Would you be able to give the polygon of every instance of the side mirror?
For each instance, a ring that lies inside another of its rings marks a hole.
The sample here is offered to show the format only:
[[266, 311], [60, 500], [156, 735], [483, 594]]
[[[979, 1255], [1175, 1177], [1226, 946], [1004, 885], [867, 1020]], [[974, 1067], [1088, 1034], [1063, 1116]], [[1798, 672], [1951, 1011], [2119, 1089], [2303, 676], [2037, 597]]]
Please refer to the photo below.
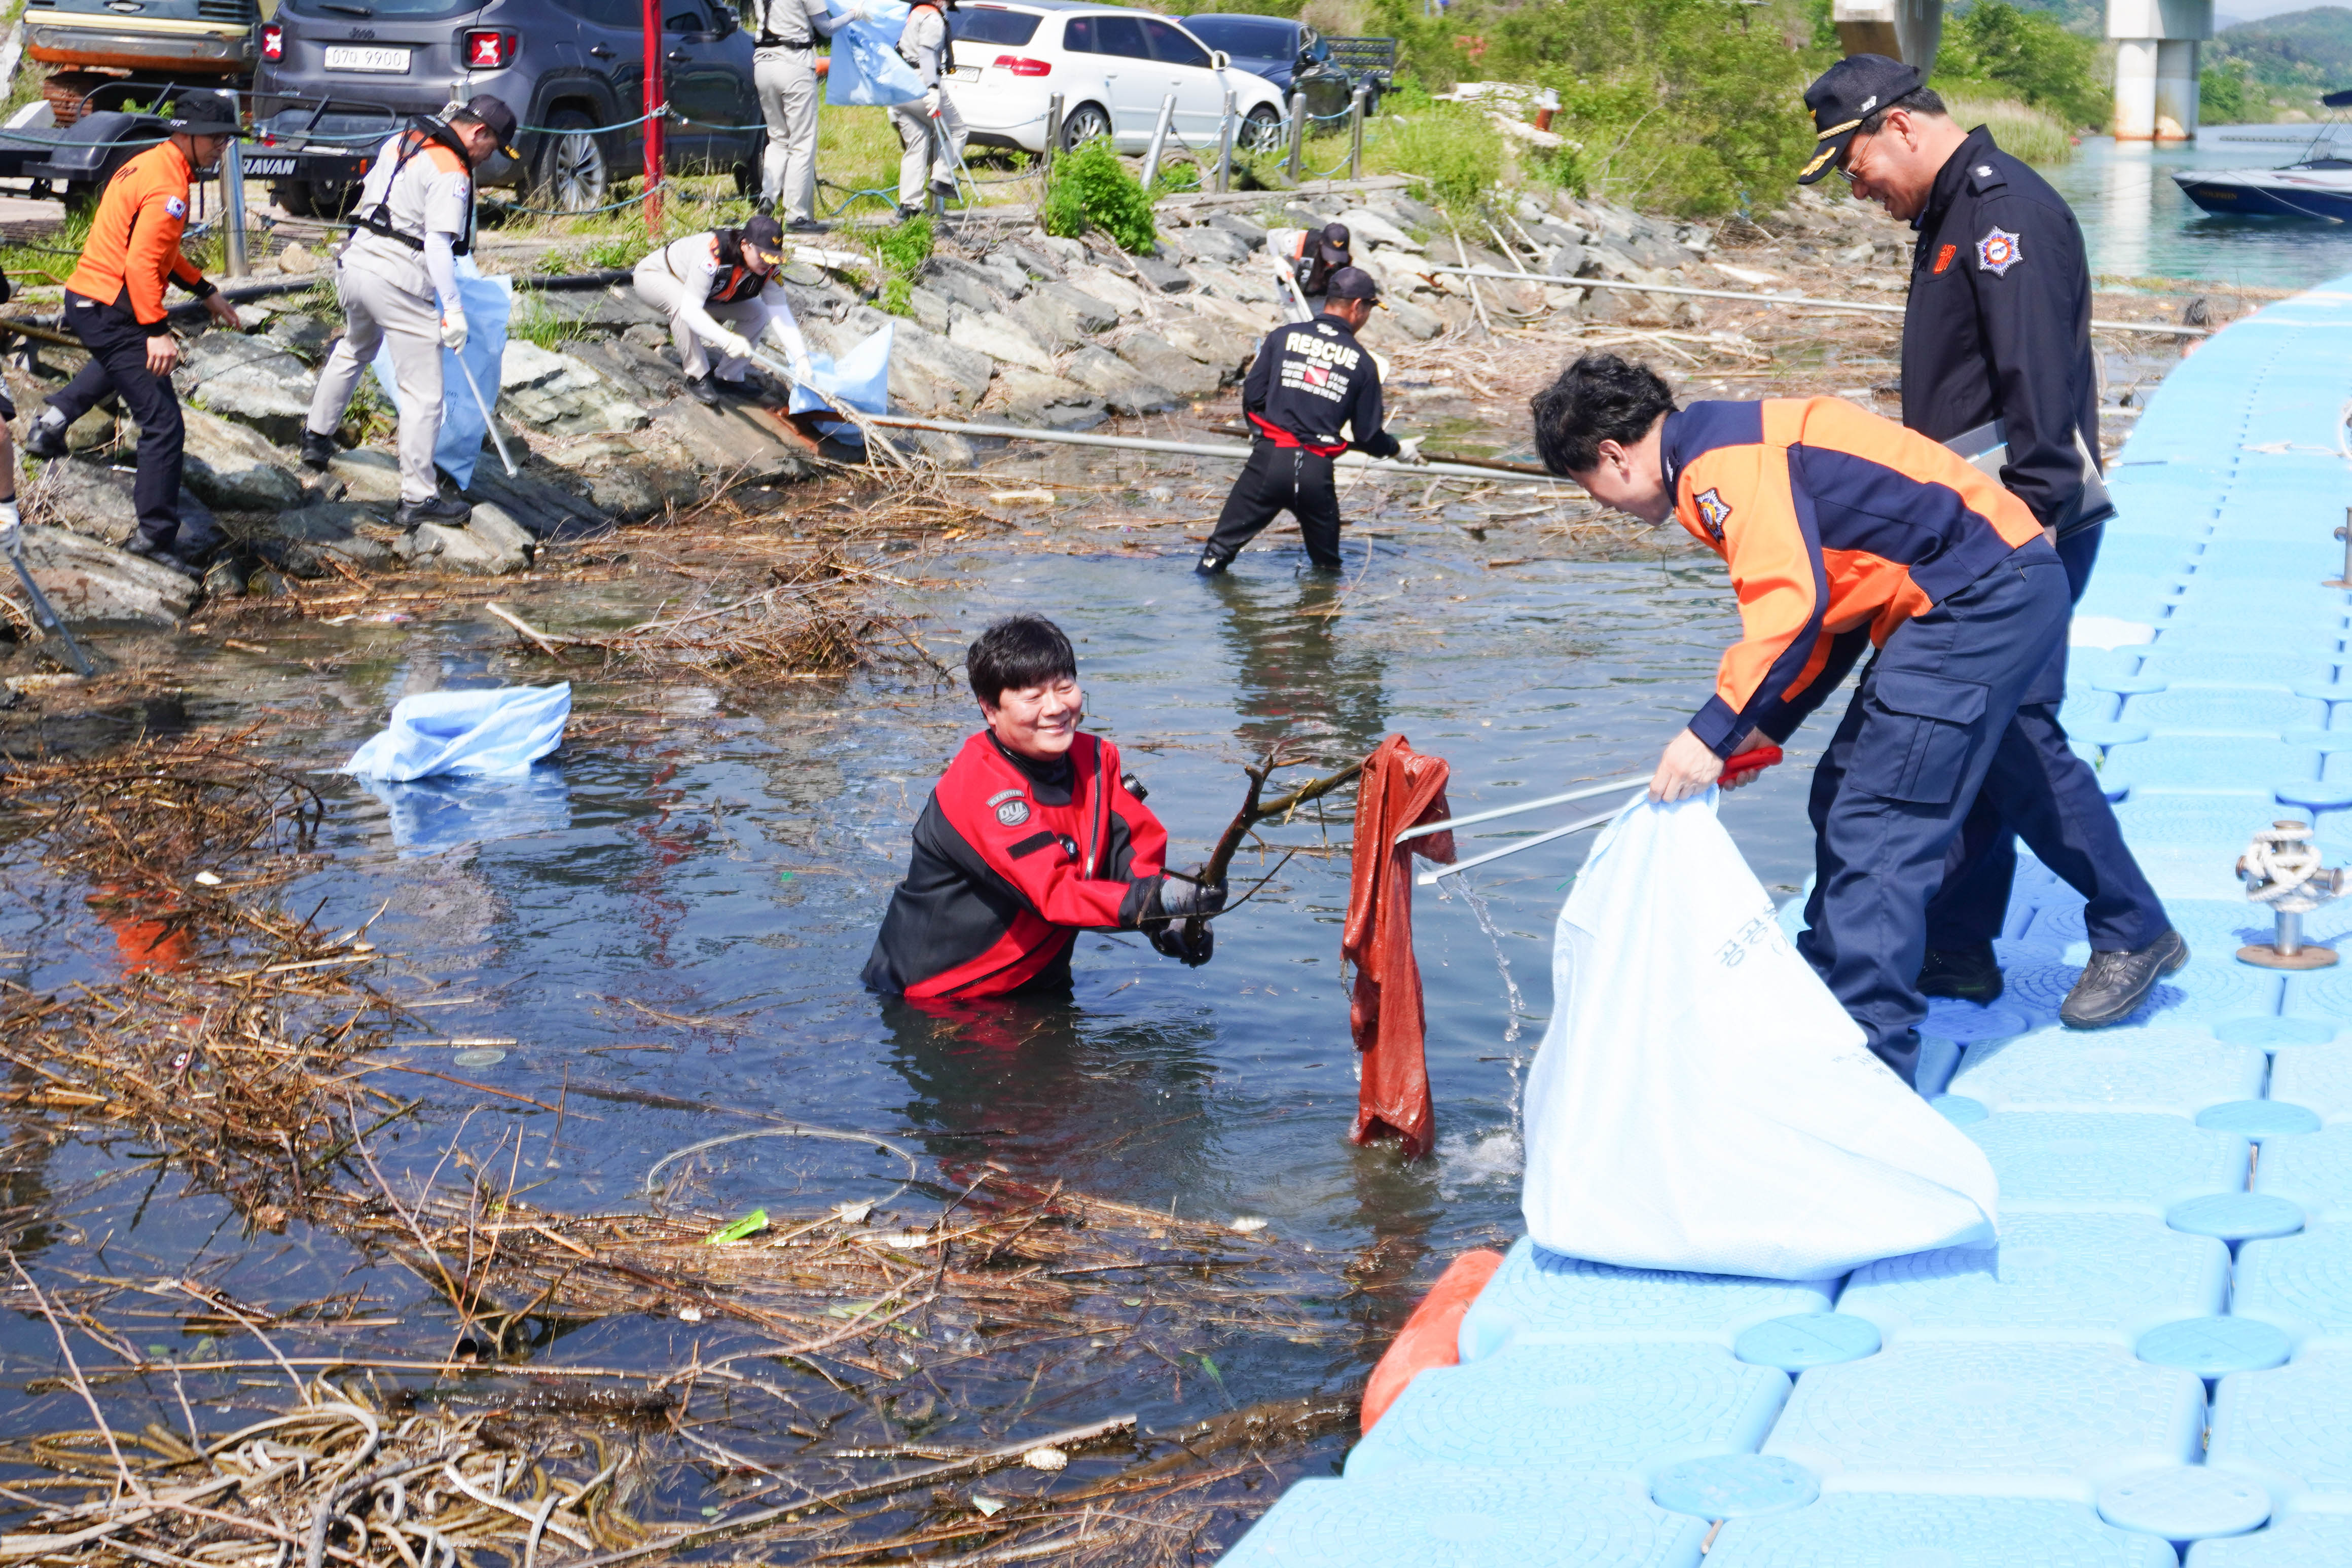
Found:
[[1231, 56], [1224, 50], [1211, 50], [1210, 55], [1210, 69], [1223, 71], [1231, 66]]
[[715, 20], [716, 26], [711, 37], [714, 41], [724, 39], [738, 31], [740, 24], [735, 11], [722, 7], [716, 10]]

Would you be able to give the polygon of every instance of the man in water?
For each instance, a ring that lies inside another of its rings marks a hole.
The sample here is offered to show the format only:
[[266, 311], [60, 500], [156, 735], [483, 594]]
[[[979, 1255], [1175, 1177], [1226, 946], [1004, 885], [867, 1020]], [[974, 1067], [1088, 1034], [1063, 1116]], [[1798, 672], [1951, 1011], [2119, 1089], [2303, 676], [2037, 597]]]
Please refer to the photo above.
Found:
[[2063, 637], [2071, 608], [2063, 564], [2023, 501], [1944, 446], [1835, 398], [1701, 402], [1678, 412], [1666, 384], [1648, 368], [1597, 353], [1580, 358], [1533, 400], [1536, 443], [1548, 469], [1574, 477], [1599, 501], [1656, 525], [1671, 517], [1726, 560], [1739, 605], [1744, 636], [1721, 657], [1715, 694], [1665, 748], [1650, 786], [1652, 799], [1669, 802], [1755, 777], [1723, 777], [1725, 760], [1766, 742], [1783, 743], [1874, 643], [1877, 650], [1813, 777], [1810, 810], [1817, 836], [1817, 877], [1799, 948], [1864, 1031], [1871, 1049], [1907, 1082], [1916, 1082], [1927, 907], [1944, 876], [1946, 857], [2000, 748], [2011, 743], [2020, 704]]
[[1197, 966], [1211, 956], [1206, 927], [1195, 946], [1178, 923], [1223, 909], [1226, 890], [1162, 871], [1167, 834], [1109, 742], [1078, 730], [1084, 703], [1071, 643], [1052, 622], [1022, 614], [991, 624], [970, 648], [965, 665], [986, 727], [967, 740], [932, 793], [916, 826], [909, 873], [895, 891], [862, 978], [871, 989], [917, 998], [969, 999], [1069, 988], [1072, 946], [1081, 929], [1144, 930], [1157, 950]]
[[1262, 342], [1244, 383], [1243, 408], [1256, 434], [1251, 455], [1229, 495], [1195, 570], [1203, 575], [1221, 575], [1246, 545], [1285, 509], [1297, 516], [1312, 566], [1331, 572], [1341, 569], [1339, 538], [1341, 523], [1333, 473], [1333, 459], [1351, 446], [1373, 456], [1418, 461], [1419, 437], [1403, 444], [1385, 430], [1379, 367], [1372, 354], [1355, 340], [1378, 302], [1378, 285], [1369, 273], [1349, 266], [1329, 276], [1324, 309], [1310, 321], [1280, 326]]
[[[1801, 183], [1839, 172], [1859, 198], [1874, 201], [1917, 230], [1902, 342], [1903, 423], [1974, 460], [2025, 502], [2055, 544], [2075, 601], [2086, 587], [2106, 520], [2114, 515], [2098, 463], [2097, 380], [2089, 338], [2091, 284], [2080, 226], [2065, 202], [2035, 171], [1998, 148], [1985, 127], [1963, 132], [1915, 67], [1867, 53], [1839, 61], [1808, 89], [1819, 145]], [[2131, 853], [2095, 772], [2071, 747], [2057, 714], [2064, 696], [2066, 651], [2063, 642], [2024, 697], [1957, 843], [1939, 895], [1930, 905], [1923, 992], [1988, 1004], [2004, 988], [1993, 946], [2006, 921], [2020, 835], [2044, 863], [2084, 895], [2092, 959], [2059, 1012], [2066, 1025], [2088, 1029], [2122, 1022], [2159, 978], [2186, 962], [2187, 947]]]

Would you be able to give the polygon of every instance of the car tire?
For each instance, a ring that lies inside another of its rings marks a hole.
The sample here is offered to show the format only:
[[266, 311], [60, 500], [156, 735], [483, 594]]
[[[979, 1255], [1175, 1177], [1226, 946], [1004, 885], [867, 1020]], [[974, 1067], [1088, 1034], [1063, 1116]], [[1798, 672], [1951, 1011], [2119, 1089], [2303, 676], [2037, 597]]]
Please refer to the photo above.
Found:
[[606, 204], [612, 181], [611, 165], [603, 137], [595, 132], [587, 115], [568, 109], [555, 113], [531, 170], [532, 201], [538, 205], [565, 214], [583, 214]]
[[1111, 140], [1113, 130], [1108, 112], [1097, 104], [1087, 101], [1069, 111], [1063, 120], [1058, 133], [1058, 149], [1066, 153], [1089, 140]]
[[1246, 152], [1274, 152], [1284, 146], [1284, 116], [1270, 105], [1261, 104], [1247, 111], [1237, 129], [1236, 150]]
[[274, 183], [270, 188], [273, 198], [292, 217], [310, 219], [336, 219], [346, 215], [356, 207], [361, 186], [353, 182], [330, 183], [303, 181]]

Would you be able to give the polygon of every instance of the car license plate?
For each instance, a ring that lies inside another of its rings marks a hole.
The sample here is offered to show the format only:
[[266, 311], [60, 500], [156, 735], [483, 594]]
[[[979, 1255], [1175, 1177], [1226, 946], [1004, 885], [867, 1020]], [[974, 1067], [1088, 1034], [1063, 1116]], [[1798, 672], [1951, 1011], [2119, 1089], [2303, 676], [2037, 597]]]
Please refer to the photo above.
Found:
[[402, 47], [328, 47], [324, 51], [324, 65], [326, 69], [362, 72], [405, 74], [409, 69], [411, 50]]
[[289, 157], [250, 157], [246, 160], [243, 166], [245, 174], [256, 176], [291, 175], [295, 170], [295, 160]]
[[953, 68], [950, 74], [958, 79], [975, 81], [980, 79], [982, 73], [980, 68], [960, 66]]

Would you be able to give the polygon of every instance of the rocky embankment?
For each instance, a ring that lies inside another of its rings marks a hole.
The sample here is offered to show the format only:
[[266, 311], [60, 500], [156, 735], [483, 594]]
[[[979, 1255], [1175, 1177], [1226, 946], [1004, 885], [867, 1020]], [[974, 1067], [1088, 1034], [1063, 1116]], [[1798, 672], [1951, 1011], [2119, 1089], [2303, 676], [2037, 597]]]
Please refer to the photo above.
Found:
[[[340, 327], [322, 291], [281, 294], [241, 304], [244, 331], [205, 330], [191, 341], [176, 379], [189, 413], [183, 546], [194, 576], [121, 554], [133, 528], [129, 422], [96, 410], [69, 433], [74, 457], [41, 465], [28, 491], [27, 555], [42, 585], [67, 618], [175, 623], [205, 599], [283, 591], [287, 581], [416, 568], [494, 575], [525, 569], [541, 541], [579, 537], [698, 503], [725, 488], [786, 482], [815, 473], [821, 454], [774, 412], [744, 401], [713, 410], [686, 397], [666, 325], [624, 285], [520, 290], [501, 371], [498, 414], [521, 473], [509, 478], [487, 447], [465, 494], [475, 511], [464, 528], [393, 528], [398, 483], [385, 402], [344, 428], [352, 446], [323, 476], [299, 466], [294, 451], [318, 368]], [[874, 272], [845, 235], [803, 253], [783, 276], [811, 346], [838, 356], [884, 325], [895, 332], [888, 391], [898, 410], [947, 419], [1063, 428], [1198, 403], [1241, 379], [1259, 341], [1286, 314], [1267, 235], [1340, 220], [1354, 231], [1357, 260], [1381, 278], [1389, 304], [1364, 334], [1373, 347], [1402, 346], [1483, 325], [1562, 319], [1666, 325], [1690, 314], [1688, 307], [1607, 287], [1611, 282], [1729, 282], [1707, 267], [1708, 232], [1559, 194], [1548, 204], [1520, 197], [1477, 240], [1402, 191], [1370, 182], [1345, 193], [1172, 199], [1162, 205], [1157, 253], [1141, 256], [983, 217], [948, 235], [914, 281], [905, 318], [878, 310]], [[957, 435], [924, 432], [908, 438], [943, 466], [969, 466], [973, 448]], [[1541, 273], [1557, 281], [1478, 283], [1429, 269], [1459, 263]], [[48, 385], [12, 370], [19, 406], [33, 408]], [[312, 264], [297, 250], [274, 263], [288, 272]]]

